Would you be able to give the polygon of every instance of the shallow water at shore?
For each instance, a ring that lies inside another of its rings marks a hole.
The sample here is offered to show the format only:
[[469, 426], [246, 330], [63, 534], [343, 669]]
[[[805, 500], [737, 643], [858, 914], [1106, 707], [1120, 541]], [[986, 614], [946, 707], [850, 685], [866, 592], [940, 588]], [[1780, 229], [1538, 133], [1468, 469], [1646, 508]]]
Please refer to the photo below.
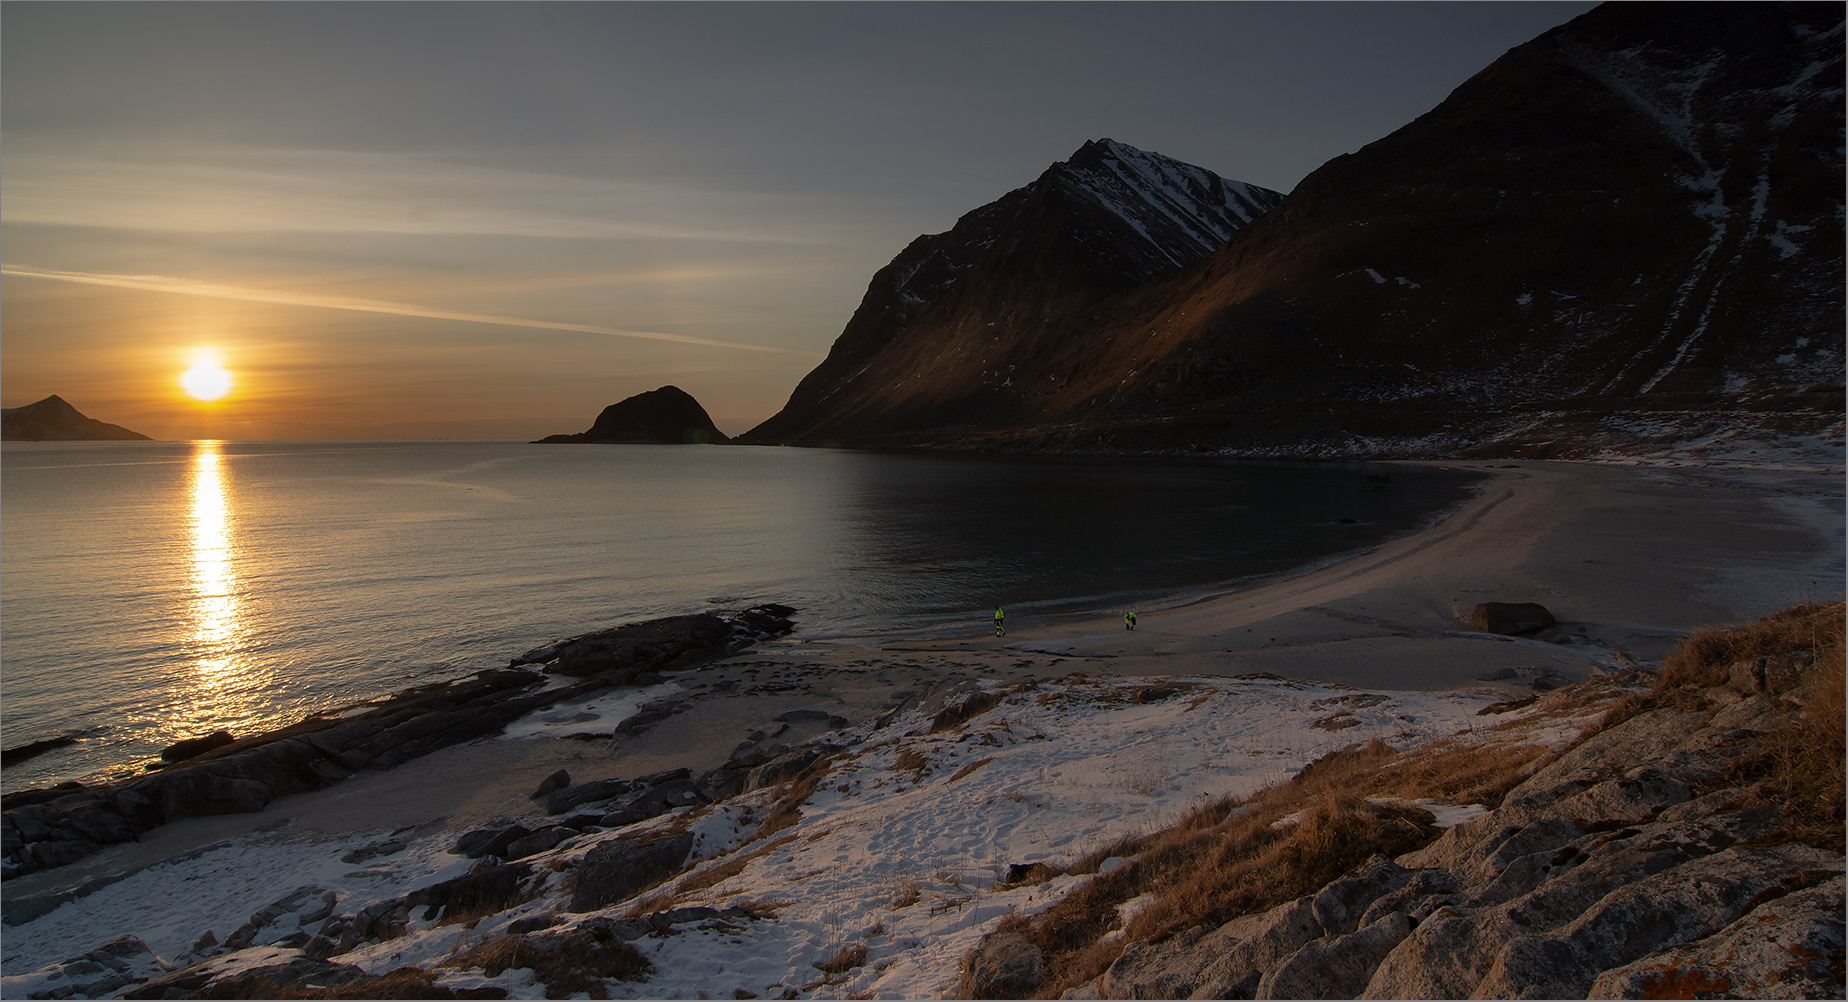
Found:
[[509, 443], [9, 443], [3, 452], [4, 730], [7, 748], [75, 732], [85, 740], [5, 771], [7, 791], [88, 775], [154, 755], [168, 742], [223, 727], [242, 735], [289, 722], [308, 712], [489, 666], [547, 641], [646, 617], [775, 601], [797, 606], [801, 638], [869, 638], [903, 632], [980, 632], [997, 603], [1019, 624], [1062, 613], [1123, 607], [1316, 562], [1416, 528], [1469, 495], [1470, 474], [1394, 468], [1386, 482], [1360, 466], [939, 457], [760, 448], [548, 447]]

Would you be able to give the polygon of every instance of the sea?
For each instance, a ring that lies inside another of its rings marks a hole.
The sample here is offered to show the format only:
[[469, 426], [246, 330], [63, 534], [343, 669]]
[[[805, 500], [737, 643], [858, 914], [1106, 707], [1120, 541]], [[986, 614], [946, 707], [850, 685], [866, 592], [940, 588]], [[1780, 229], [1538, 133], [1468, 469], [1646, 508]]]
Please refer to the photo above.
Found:
[[170, 743], [225, 728], [240, 737], [294, 722], [307, 714], [491, 667], [551, 641], [646, 618], [775, 602], [797, 608], [795, 640], [883, 642], [900, 636], [992, 635], [992, 609], [1003, 606], [1015, 630], [1074, 616], [1142, 610], [1330, 559], [1421, 528], [1471, 495], [1474, 476], [1458, 470], [1357, 465], [1132, 459], [978, 457], [742, 446], [540, 445], [501, 442], [273, 443], [203, 442], [7, 443], [0, 450], [0, 744], [9, 749], [67, 735], [76, 742], [0, 771], [4, 791], [133, 775]]

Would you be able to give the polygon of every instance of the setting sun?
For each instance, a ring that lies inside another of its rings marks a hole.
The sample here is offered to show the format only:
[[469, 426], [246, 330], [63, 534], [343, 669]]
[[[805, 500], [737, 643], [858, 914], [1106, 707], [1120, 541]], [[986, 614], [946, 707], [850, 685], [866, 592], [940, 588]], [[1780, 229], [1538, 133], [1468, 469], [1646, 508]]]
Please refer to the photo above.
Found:
[[232, 375], [219, 366], [216, 361], [207, 359], [198, 361], [195, 366], [181, 375], [180, 382], [187, 393], [196, 399], [203, 401], [215, 400], [225, 395], [232, 385]]

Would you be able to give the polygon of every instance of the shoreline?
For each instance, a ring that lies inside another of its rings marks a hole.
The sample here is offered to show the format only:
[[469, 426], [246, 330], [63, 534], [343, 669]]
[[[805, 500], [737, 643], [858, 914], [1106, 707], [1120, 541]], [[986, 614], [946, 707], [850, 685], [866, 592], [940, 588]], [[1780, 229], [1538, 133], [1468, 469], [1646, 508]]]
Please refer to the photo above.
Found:
[[[972, 685], [1067, 677], [1218, 677], [1263, 674], [1320, 686], [1442, 694], [1482, 703], [1628, 666], [1617, 655], [1653, 662], [1685, 631], [1729, 616], [1743, 622], [1803, 598], [1832, 599], [1842, 591], [1842, 482], [1832, 473], [1643, 470], [1578, 463], [1495, 463], [1479, 494], [1424, 531], [1256, 586], [1147, 609], [1133, 634], [1112, 615], [1014, 627], [1005, 638], [896, 639], [877, 644], [803, 641], [799, 631], [692, 670], [667, 672], [663, 684], [551, 707], [500, 735], [453, 745], [382, 771], [363, 771], [325, 789], [278, 798], [256, 813], [215, 815], [172, 822], [73, 863], [7, 880], [7, 899], [79, 899], [124, 878], [231, 843], [321, 844], [404, 835], [447, 847], [462, 832], [502, 820], [544, 820], [530, 793], [555, 769], [569, 769], [574, 784], [723, 765], [754, 732], [788, 727], [778, 739], [792, 745], [827, 731], [830, 717], [864, 723], [936, 683]], [[1540, 601], [1562, 620], [1539, 638], [1502, 638], [1471, 632], [1464, 620], [1476, 601]], [[633, 734], [608, 735], [645, 702], [667, 696], [686, 705]], [[225, 911], [250, 911], [276, 895], [258, 886]], [[69, 943], [73, 956], [98, 942]]]

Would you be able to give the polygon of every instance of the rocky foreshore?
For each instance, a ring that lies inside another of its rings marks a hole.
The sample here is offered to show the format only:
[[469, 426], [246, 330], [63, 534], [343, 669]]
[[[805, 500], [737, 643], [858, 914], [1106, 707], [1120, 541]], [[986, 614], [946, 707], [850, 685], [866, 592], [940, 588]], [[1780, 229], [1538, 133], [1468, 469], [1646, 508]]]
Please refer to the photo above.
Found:
[[[704, 614], [669, 617], [573, 637], [514, 658], [508, 668], [484, 670], [454, 681], [412, 689], [360, 705], [321, 712], [280, 730], [239, 740], [211, 741], [182, 761], [131, 781], [91, 788], [75, 783], [7, 795], [0, 824], [0, 872], [6, 879], [65, 865], [174, 821], [202, 816], [258, 811], [279, 797], [326, 788], [363, 770], [389, 769], [445, 747], [496, 733], [508, 723], [534, 711], [610, 689], [660, 684], [663, 672], [687, 669], [731, 655], [756, 641], [790, 632], [794, 609], [772, 603], [729, 616]], [[7, 896], [3, 906], [7, 925], [26, 920], [59, 901]]]
[[[887, 709], [853, 723], [819, 709], [785, 711], [783, 738], [752, 730], [721, 767], [576, 782], [560, 771], [520, 796], [521, 817], [466, 830], [431, 827], [284, 848], [360, 867], [324, 884], [304, 883], [253, 912], [186, 911], [189, 948], [156, 950], [139, 936], [120, 936], [76, 957], [4, 980], [9, 997], [811, 997], [1324, 998], [1353, 997], [1841, 997], [1844, 959], [1841, 788], [1841, 616], [1838, 604], [1800, 607], [1743, 631], [1711, 631], [1700, 666], [1686, 659], [1495, 701], [1493, 693], [1374, 693], [1271, 677], [1065, 677], [951, 681], [889, 696]], [[1211, 801], [1230, 765], [1297, 754], [1287, 780]], [[1178, 824], [1097, 826], [1135, 804]], [[655, 741], [672, 738], [679, 714], [634, 725]], [[782, 674], [756, 654], [723, 670]], [[148, 881], [195, 880], [183, 868]], [[640, 633], [594, 640], [609, 649]]]

